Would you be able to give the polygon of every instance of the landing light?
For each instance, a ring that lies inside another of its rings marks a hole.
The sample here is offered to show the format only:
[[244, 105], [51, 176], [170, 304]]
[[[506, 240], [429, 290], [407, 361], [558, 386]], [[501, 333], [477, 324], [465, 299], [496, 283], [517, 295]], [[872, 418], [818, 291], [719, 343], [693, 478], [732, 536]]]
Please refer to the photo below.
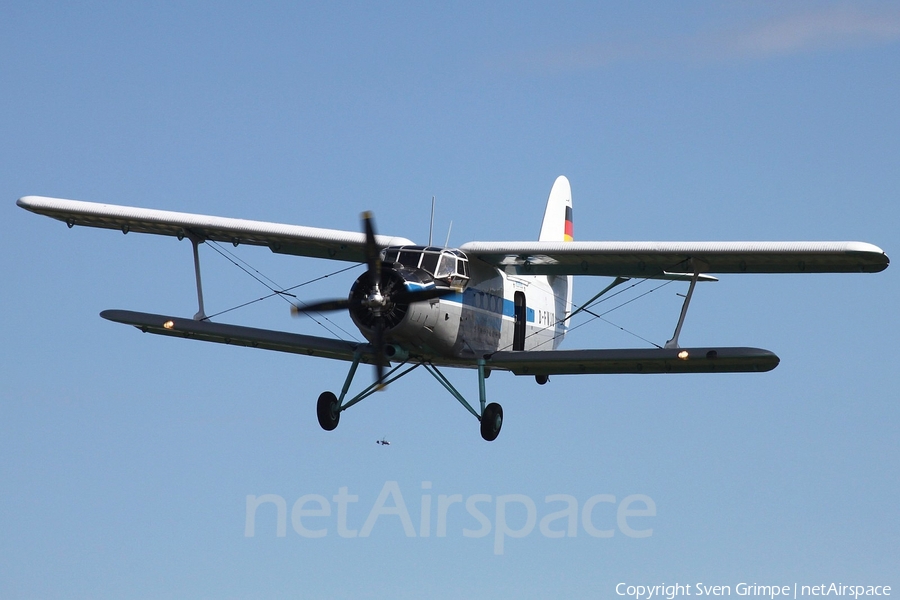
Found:
[[164, 328], [167, 329], [172, 329], [174, 326], [174, 322], [171, 320], [167, 320], [163, 325]]
[[689, 356], [689, 354], [687, 350], [681, 350], [677, 355], [678, 358], [682, 360], [687, 360]]

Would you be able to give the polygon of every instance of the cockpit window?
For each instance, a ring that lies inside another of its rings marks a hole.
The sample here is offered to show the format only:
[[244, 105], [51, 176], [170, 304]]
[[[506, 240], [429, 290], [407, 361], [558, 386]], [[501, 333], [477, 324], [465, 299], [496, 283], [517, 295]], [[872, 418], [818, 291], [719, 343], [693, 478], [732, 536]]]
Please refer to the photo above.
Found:
[[428, 273], [433, 274], [436, 272], [439, 258], [440, 258], [440, 254], [434, 253], [424, 253], [421, 264], [421, 268]]
[[437, 280], [441, 280], [452, 286], [465, 286], [469, 278], [467, 257], [459, 250], [434, 247], [410, 246], [388, 248], [383, 251], [383, 260], [387, 263], [399, 263], [409, 268], [419, 268], [431, 275]]
[[412, 268], [417, 268], [419, 265], [419, 261], [421, 256], [421, 252], [401, 250], [399, 254], [399, 262], [405, 266]]
[[448, 254], [442, 254], [437, 268], [434, 273], [435, 279], [441, 279], [448, 278], [453, 275], [456, 269], [456, 258]]

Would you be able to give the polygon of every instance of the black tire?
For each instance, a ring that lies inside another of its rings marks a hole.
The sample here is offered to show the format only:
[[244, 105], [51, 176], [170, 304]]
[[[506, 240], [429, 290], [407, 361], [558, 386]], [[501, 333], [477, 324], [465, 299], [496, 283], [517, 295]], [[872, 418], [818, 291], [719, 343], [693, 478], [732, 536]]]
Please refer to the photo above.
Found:
[[495, 440], [498, 436], [502, 427], [503, 417], [502, 407], [496, 403], [490, 403], [485, 408], [481, 418], [481, 434], [484, 440], [489, 441]]
[[327, 431], [332, 431], [338, 426], [340, 414], [337, 397], [331, 392], [327, 391], [320, 394], [317, 404], [317, 415], [320, 426]]

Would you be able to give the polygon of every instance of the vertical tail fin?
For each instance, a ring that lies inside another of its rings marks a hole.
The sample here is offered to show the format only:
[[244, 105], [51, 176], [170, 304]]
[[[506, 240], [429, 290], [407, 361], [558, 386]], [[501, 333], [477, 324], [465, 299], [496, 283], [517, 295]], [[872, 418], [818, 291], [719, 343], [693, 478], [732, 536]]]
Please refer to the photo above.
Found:
[[549, 196], [538, 241], [573, 241], [572, 203], [571, 189], [568, 179], [564, 176], [559, 176], [554, 183]]
[[[573, 240], [572, 197], [569, 181], [565, 176], [559, 176], [554, 183], [549, 195], [538, 241], [557, 242], [569, 242]], [[558, 333], [553, 342], [554, 349], [559, 345], [568, 328], [567, 316], [571, 313], [573, 280], [573, 276], [550, 276], [549, 280], [555, 299], [555, 315], [556, 329]]]

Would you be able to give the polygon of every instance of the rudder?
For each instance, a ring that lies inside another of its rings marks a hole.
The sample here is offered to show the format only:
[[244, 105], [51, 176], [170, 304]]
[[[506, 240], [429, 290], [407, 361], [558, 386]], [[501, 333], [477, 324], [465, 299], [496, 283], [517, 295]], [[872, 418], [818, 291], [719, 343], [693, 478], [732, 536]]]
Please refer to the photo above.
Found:
[[[570, 184], [566, 176], [559, 176], [553, 184], [547, 203], [539, 237], [539, 241], [550, 242], [573, 242], [572, 196]], [[554, 349], [559, 345], [568, 329], [568, 323], [567, 318], [572, 309], [572, 299], [573, 276], [548, 276], [548, 281], [554, 294], [555, 304], [556, 335], [553, 342]]]
[[551, 189], [541, 227], [539, 241], [551, 241], [560, 242], [573, 240], [572, 201], [571, 189], [568, 179], [564, 176], [558, 176]]

